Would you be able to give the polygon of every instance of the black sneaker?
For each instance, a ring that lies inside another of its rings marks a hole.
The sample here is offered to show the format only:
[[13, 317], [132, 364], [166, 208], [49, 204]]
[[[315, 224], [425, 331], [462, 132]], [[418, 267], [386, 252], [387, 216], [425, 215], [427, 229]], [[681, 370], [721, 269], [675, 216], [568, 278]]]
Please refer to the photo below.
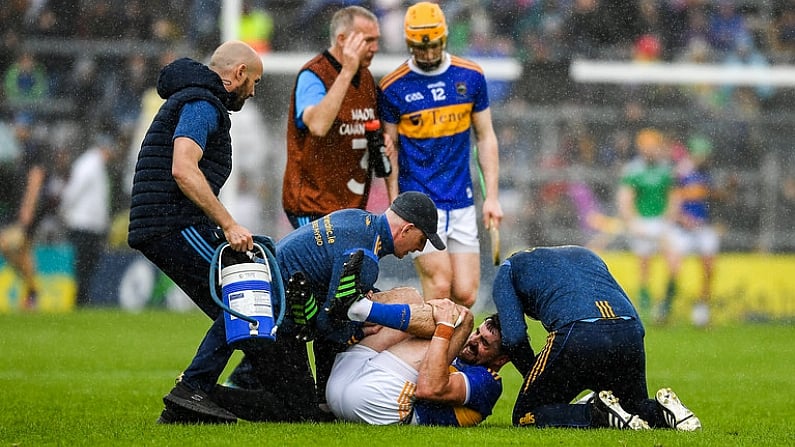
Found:
[[159, 424], [199, 424], [204, 422], [202, 416], [191, 411], [184, 411], [177, 407], [168, 407], [164, 408], [156, 422]]
[[623, 409], [620, 405], [617, 397], [613, 395], [612, 391], [602, 391], [593, 397], [591, 404], [592, 424], [596, 427], [611, 427], [621, 429], [629, 429], [638, 430], [650, 428], [647, 422], [636, 415], [630, 414]]
[[314, 339], [315, 331], [315, 322], [319, 307], [308, 282], [302, 272], [297, 272], [289, 278], [285, 293], [285, 300], [291, 316], [298, 328], [297, 338], [304, 341], [310, 341]]
[[349, 259], [344, 265], [339, 284], [334, 297], [329, 308], [325, 309], [331, 317], [339, 321], [345, 321], [349, 320], [347, 313], [349, 307], [355, 302], [363, 298], [364, 294], [360, 282], [361, 270], [364, 257], [364, 252], [360, 249], [351, 254]]
[[178, 418], [171, 409], [164, 408], [156, 422], [159, 424], [176, 424]]
[[237, 422], [237, 416], [217, 405], [202, 390], [192, 390], [186, 385], [180, 381], [163, 399], [165, 408], [157, 422], [167, 424], [194, 424], [198, 423], [217, 424], [232, 424]]

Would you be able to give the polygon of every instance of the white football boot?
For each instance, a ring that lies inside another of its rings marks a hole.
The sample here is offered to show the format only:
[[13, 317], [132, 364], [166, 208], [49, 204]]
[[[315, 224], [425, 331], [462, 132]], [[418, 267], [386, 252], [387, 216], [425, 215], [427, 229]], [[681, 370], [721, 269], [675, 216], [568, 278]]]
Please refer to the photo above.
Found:
[[612, 391], [600, 391], [594, 398], [592, 404], [592, 416], [596, 427], [611, 427], [621, 429], [631, 429], [635, 430], [650, 429], [648, 423], [637, 415], [631, 414], [627, 412], [620, 406], [618, 398], [613, 395]]
[[701, 423], [698, 417], [681, 402], [675, 392], [672, 391], [671, 388], [662, 388], [656, 392], [656, 400], [662, 409], [665, 420], [669, 427], [682, 431], [694, 431], [702, 428]]

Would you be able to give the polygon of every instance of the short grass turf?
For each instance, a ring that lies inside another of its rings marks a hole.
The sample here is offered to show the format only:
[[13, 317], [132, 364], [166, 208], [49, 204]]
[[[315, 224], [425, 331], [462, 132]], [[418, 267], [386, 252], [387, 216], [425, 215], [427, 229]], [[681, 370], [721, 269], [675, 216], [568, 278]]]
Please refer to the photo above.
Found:
[[[705, 429], [692, 434], [668, 430], [633, 432], [613, 430], [523, 429], [510, 426], [511, 407], [522, 380], [510, 364], [502, 370], [506, 389], [492, 416], [480, 426], [466, 429], [401, 426], [379, 427], [345, 423], [303, 424], [240, 423], [229, 426], [165, 426], [154, 423], [162, 408], [162, 396], [169, 391], [177, 374], [189, 363], [210, 322], [202, 314], [155, 311], [133, 314], [111, 309], [92, 309], [63, 314], [20, 313], [0, 316], [0, 445], [17, 446], [63, 445], [184, 445], [409, 446], [488, 445], [557, 446], [584, 445], [615, 446], [772, 446], [795, 445], [795, 406], [794, 349], [795, 326], [788, 324], [745, 324], [698, 330], [684, 324], [646, 328], [649, 393], [670, 385], [700, 418]], [[539, 349], [546, 336], [537, 324], [530, 322], [534, 348]]]

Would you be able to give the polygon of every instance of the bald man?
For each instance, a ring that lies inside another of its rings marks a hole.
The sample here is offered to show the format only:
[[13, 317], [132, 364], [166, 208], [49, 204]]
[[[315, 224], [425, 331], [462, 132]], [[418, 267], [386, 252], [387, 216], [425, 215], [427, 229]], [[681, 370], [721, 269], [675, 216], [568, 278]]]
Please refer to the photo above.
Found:
[[[158, 94], [165, 100], [149, 127], [138, 156], [132, 191], [128, 243], [155, 264], [187, 294], [207, 316], [214, 320], [223, 319], [220, 308], [214, 303], [209, 286], [210, 259], [219, 242], [216, 230], [220, 229], [233, 250], [240, 251], [254, 249], [252, 232], [238, 223], [217, 197], [232, 170], [232, 149], [229, 112], [240, 110], [247, 99], [253, 97], [263, 72], [262, 60], [253, 49], [243, 42], [230, 41], [218, 46], [207, 65], [187, 58], [178, 59], [162, 69], [157, 84]], [[213, 324], [203, 340], [195, 357], [177, 385], [164, 399], [166, 408], [158, 421], [165, 423], [233, 423], [236, 417], [211, 402], [205, 394], [213, 387], [232, 353], [226, 342], [223, 324]]]

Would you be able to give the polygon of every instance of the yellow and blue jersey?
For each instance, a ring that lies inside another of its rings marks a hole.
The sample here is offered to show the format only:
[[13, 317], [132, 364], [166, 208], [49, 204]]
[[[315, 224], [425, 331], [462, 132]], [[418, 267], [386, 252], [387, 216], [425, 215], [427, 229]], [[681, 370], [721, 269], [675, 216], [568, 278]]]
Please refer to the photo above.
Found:
[[706, 171], [694, 170], [680, 177], [678, 183], [679, 193], [682, 200], [681, 207], [684, 214], [699, 222], [709, 222], [709, 205], [708, 201], [712, 184], [711, 177]]
[[493, 409], [502, 394], [502, 380], [498, 373], [484, 366], [470, 365], [456, 358], [450, 366], [451, 373], [459, 372], [463, 374], [468, 382], [466, 403], [459, 406], [453, 406], [421, 400], [417, 400], [414, 405], [415, 419], [418, 425], [459, 426], [463, 427], [477, 425], [492, 413]]
[[409, 59], [381, 80], [379, 98], [380, 116], [385, 122], [397, 125], [400, 149], [398, 158], [400, 191], [420, 191], [430, 196], [439, 209], [448, 210], [464, 208], [474, 204], [470, 167], [472, 114], [488, 109], [489, 103], [486, 81], [481, 67], [474, 62], [445, 53], [445, 59], [441, 67], [432, 72], [424, 72], [416, 68]]

